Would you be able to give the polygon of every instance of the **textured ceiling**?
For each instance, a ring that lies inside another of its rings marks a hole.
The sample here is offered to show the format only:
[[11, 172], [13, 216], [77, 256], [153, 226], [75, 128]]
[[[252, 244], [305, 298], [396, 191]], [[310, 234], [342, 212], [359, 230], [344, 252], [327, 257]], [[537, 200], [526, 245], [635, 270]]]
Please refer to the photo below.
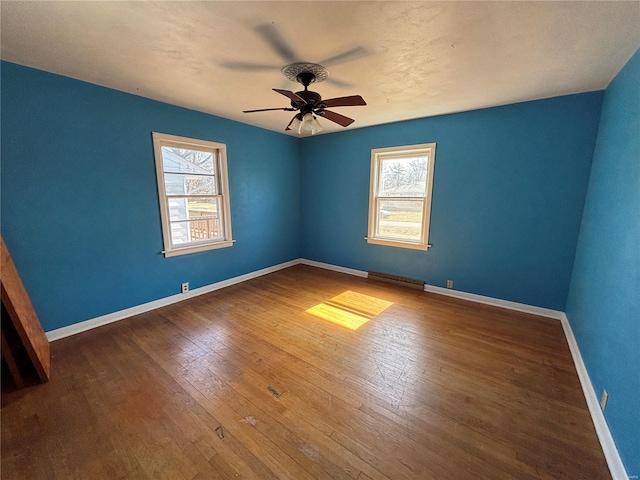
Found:
[[[282, 111], [243, 114], [241, 110], [288, 106], [288, 100], [270, 89], [301, 90], [300, 85], [287, 81], [280, 69], [294, 60], [321, 63], [331, 72], [327, 81], [310, 86], [325, 98], [361, 94], [369, 105], [332, 109], [357, 120], [348, 129], [604, 88], [640, 45], [640, 2], [375, 2], [353, 1], [331, 2], [310, 1], [296, 2], [15, 2], [1, 1], [1, 56], [5, 60], [281, 132], [294, 114]], [[324, 119], [320, 119], [326, 133], [344, 129]]]

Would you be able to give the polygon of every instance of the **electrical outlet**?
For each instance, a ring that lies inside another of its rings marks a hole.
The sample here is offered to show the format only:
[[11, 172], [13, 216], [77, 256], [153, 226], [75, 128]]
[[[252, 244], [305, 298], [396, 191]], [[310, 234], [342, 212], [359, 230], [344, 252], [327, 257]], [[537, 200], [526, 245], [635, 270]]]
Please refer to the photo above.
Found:
[[603, 390], [600, 402], [601, 408], [604, 411], [606, 407], [608, 399], [608, 392], [604, 388]]
[[449, 289], [453, 289], [454, 285], [454, 281], [452, 280], [447, 280], [447, 288]]
[[189, 292], [189, 283], [187, 282], [185, 282], [181, 284], [181, 293], [184, 293], [182, 294]]

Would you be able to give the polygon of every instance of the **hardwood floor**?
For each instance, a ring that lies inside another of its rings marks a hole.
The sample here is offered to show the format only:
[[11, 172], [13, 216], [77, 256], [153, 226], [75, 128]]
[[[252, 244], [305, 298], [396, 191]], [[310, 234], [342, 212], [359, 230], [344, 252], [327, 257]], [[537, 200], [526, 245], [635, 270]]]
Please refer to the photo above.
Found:
[[[52, 371], [49, 383], [2, 395], [2, 479], [232, 479], [237, 478], [282, 479], [605, 479], [610, 477], [559, 321], [457, 300], [300, 265], [52, 343]], [[363, 323], [356, 331], [305, 311], [317, 306], [313, 312], [350, 326]]]

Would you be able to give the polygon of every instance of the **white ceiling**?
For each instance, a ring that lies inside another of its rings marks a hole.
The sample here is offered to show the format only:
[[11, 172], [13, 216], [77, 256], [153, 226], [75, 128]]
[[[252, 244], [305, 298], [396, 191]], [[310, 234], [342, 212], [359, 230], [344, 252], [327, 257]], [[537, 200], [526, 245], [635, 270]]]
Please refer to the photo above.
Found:
[[[270, 90], [274, 88], [300, 91], [300, 85], [288, 81], [279, 70], [294, 60], [321, 63], [329, 69], [330, 80], [310, 86], [325, 98], [361, 94], [369, 105], [332, 109], [357, 121], [348, 129], [605, 88], [640, 45], [640, 2], [401, 2], [397, 1], [187, 2], [1, 2], [1, 56], [9, 61], [281, 132], [294, 113], [281, 111], [243, 114], [241, 110], [288, 106], [288, 99]], [[320, 119], [326, 133], [344, 129], [324, 119]], [[278, 42], [292, 52], [278, 52], [274, 45]], [[268, 66], [252, 70], [245, 64]]]

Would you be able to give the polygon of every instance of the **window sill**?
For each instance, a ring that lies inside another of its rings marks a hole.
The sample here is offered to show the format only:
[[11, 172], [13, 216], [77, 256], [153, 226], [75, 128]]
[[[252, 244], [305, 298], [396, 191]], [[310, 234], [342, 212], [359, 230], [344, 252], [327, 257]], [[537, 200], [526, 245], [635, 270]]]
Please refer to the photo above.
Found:
[[170, 257], [188, 254], [223, 248], [230, 247], [235, 243], [235, 240], [230, 240], [228, 241], [218, 242], [214, 243], [198, 245], [190, 246], [182, 248], [175, 248], [171, 250], [167, 250], [160, 252], [166, 257]]
[[368, 237], [364, 237], [367, 243], [385, 246], [426, 251], [433, 245], [421, 243], [416, 243], [396, 241], [387, 239], [380, 239]]

